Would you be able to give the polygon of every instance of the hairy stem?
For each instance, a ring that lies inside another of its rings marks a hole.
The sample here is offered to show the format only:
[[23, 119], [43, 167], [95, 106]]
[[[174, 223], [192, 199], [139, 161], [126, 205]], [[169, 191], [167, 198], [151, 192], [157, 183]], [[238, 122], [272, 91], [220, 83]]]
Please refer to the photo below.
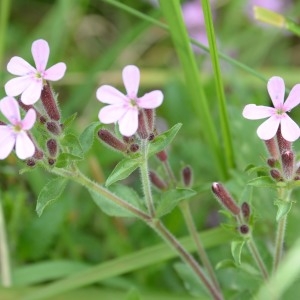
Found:
[[4, 214], [3, 212], [1, 194], [0, 195], [0, 260], [2, 285], [5, 287], [10, 287], [12, 283], [11, 277], [10, 260], [9, 255], [9, 251], [6, 233], [5, 222]]

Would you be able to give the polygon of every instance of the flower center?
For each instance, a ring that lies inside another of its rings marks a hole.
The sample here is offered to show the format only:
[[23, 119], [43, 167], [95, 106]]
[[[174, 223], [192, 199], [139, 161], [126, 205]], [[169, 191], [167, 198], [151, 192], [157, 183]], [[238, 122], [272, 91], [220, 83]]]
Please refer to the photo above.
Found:
[[282, 115], [285, 114], [285, 110], [281, 108], [280, 108], [276, 110], [276, 112], [278, 115]]
[[129, 104], [133, 107], [137, 107], [136, 99], [130, 98], [129, 99]]
[[12, 126], [13, 131], [16, 133], [18, 133], [22, 131], [22, 124], [20, 123], [16, 123], [16, 124]]

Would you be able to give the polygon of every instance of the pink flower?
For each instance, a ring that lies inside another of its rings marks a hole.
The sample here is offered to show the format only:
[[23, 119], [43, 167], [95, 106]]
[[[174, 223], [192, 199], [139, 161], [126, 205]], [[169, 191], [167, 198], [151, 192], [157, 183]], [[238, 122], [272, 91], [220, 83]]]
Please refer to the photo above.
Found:
[[268, 140], [274, 137], [280, 125], [281, 127], [281, 132], [284, 139], [290, 142], [292, 142], [298, 139], [300, 135], [300, 130], [298, 125], [288, 116], [287, 112], [288, 112], [295, 107], [300, 103], [300, 84], [295, 85], [292, 89], [288, 97], [284, 103], [285, 85], [283, 79], [276, 76], [271, 78], [268, 82], [267, 88], [274, 107], [260, 106], [253, 104], [246, 105], [243, 111], [243, 115], [245, 118], [253, 120], [266, 118], [269, 117], [269, 119], [264, 122], [258, 127], [257, 132], [258, 136], [263, 140]]
[[46, 66], [48, 61], [50, 51], [48, 43], [44, 40], [40, 39], [33, 42], [31, 50], [36, 67], [36, 68], [33, 67], [21, 57], [15, 56], [10, 60], [7, 66], [7, 70], [12, 74], [20, 77], [9, 80], [6, 84], [5, 89], [7, 96], [16, 96], [21, 94], [21, 101], [27, 105], [31, 105], [39, 100], [45, 80], [56, 81], [62, 78], [66, 70], [66, 64], [61, 62], [54, 65], [46, 70]]
[[7, 125], [0, 125], [0, 159], [4, 159], [8, 156], [15, 146], [17, 156], [21, 159], [25, 159], [34, 155], [35, 147], [31, 139], [27, 135], [26, 131], [31, 129], [35, 123], [36, 117], [36, 113], [34, 109], [29, 109], [25, 116], [23, 120], [21, 120], [20, 112], [18, 102], [13, 98], [7, 96], [0, 101], [0, 110], [7, 119], [11, 124]]
[[147, 93], [141, 97], [137, 97], [140, 79], [140, 71], [136, 66], [128, 65], [123, 70], [122, 74], [123, 80], [127, 94], [125, 95], [113, 87], [108, 85], [104, 85], [98, 88], [96, 95], [99, 101], [109, 104], [101, 109], [98, 116], [100, 121], [105, 124], [115, 123], [118, 122], [121, 134], [125, 136], [131, 136], [135, 134], [138, 128], [138, 116], [140, 108], [153, 109], [161, 105], [163, 99], [163, 95], [161, 91], [157, 90]]

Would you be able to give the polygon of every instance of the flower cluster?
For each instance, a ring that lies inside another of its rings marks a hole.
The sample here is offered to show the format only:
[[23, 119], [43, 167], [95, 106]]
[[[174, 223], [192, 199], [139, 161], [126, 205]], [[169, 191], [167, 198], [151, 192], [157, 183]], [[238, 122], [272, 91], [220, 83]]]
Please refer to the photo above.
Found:
[[[9, 123], [0, 122], [0, 159], [6, 158], [14, 148], [17, 156], [21, 159], [26, 159], [31, 157], [39, 152], [31, 135], [28, 131], [32, 129], [37, 118], [41, 116], [36, 107], [31, 106], [41, 98], [46, 112], [50, 112], [57, 111], [53, 93], [49, 98], [49, 93], [50, 89], [48, 81], [56, 81], [60, 79], [64, 76], [66, 69], [65, 63], [60, 62], [47, 69], [46, 68], [50, 52], [49, 45], [45, 40], [40, 39], [33, 42], [31, 50], [34, 62], [35, 62], [35, 68], [21, 57], [15, 56], [8, 62], [7, 69], [11, 74], [19, 76], [8, 81], [5, 85], [5, 89], [7, 96], [0, 100], [0, 110]], [[23, 121], [21, 118], [20, 107], [26, 112]], [[20, 95], [20, 102], [13, 97]], [[47, 117], [42, 118], [47, 120]]]

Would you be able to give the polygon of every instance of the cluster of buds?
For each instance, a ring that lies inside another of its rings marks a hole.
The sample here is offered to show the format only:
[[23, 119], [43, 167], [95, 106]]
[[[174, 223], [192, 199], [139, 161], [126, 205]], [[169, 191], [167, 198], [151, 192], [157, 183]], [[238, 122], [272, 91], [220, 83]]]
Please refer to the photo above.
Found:
[[286, 181], [299, 180], [300, 172], [296, 166], [295, 155], [292, 148], [292, 143], [282, 137], [280, 126], [275, 137], [269, 140], [266, 140], [265, 142], [268, 152], [270, 156], [267, 160], [267, 162], [270, 167], [270, 174], [273, 179], [277, 181]]
[[238, 225], [238, 230], [241, 235], [245, 236], [249, 234], [250, 232], [250, 221], [251, 211], [249, 203], [245, 202], [244, 202], [240, 205], [238, 205], [238, 204], [231, 195], [225, 188], [222, 184], [218, 182], [214, 182], [212, 185], [212, 191], [219, 203], [234, 217], [235, 217]]

